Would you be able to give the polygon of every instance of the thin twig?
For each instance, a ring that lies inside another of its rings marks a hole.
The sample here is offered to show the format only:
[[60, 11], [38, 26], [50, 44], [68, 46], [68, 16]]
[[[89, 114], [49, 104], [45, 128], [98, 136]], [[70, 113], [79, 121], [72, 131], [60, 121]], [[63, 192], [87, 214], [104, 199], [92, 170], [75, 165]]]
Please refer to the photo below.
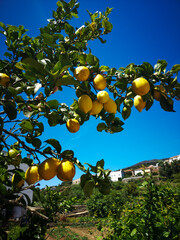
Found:
[[26, 151], [27, 149], [27, 151], [32, 153], [32, 154], [37, 152], [38, 153], [42, 155], [47, 158], [48, 158], [47, 155], [37, 149], [34, 149], [28, 146], [15, 134], [6, 130], [7, 129], [2, 129], [2, 131], [9, 135], [13, 137], [18, 141], [19, 141], [19, 142]]

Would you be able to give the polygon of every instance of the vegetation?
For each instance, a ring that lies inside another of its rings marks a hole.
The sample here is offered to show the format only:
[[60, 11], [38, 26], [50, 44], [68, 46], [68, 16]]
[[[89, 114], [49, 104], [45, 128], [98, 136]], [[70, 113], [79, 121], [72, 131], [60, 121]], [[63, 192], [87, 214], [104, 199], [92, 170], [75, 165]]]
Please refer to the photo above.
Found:
[[[76, 29], [70, 24], [70, 20], [78, 16], [79, 3], [74, 0], [67, 2], [62, 0], [57, 2], [57, 10], [53, 12], [53, 18], [48, 20], [48, 24], [41, 29], [38, 37], [29, 37], [24, 26], [13, 26], [0, 23], [0, 33], [4, 35], [7, 50], [4, 54], [4, 59], [0, 59], [0, 225], [0, 236], [5, 239], [10, 227], [10, 220], [14, 206], [19, 206], [27, 209], [28, 223], [25, 231], [21, 233], [22, 239], [44, 239], [48, 221], [52, 220], [55, 213], [64, 209], [71, 209], [71, 204], [67, 199], [62, 202], [60, 193], [54, 192], [47, 188], [42, 206], [44, 207], [46, 215], [37, 211], [23, 190], [28, 189], [36, 190], [37, 182], [42, 179], [48, 180], [57, 175], [62, 181], [71, 181], [75, 173], [75, 165], [83, 171], [81, 178], [81, 187], [88, 198], [96, 188], [99, 192], [96, 197], [100, 194], [108, 195], [112, 186], [109, 176], [110, 171], [104, 169], [104, 160], [98, 161], [94, 167], [88, 162], [87, 168], [78, 161], [71, 149], [63, 151], [59, 140], [50, 138], [42, 142], [42, 137], [45, 133], [44, 122], [48, 123], [49, 127], [59, 127], [65, 123], [68, 132], [74, 133], [81, 130], [81, 126], [92, 117], [98, 118], [102, 121], [97, 126], [97, 132], [117, 133], [122, 131], [124, 122], [120, 118], [126, 120], [131, 114], [131, 108], [135, 105], [139, 111], [150, 109], [155, 99], [158, 99], [163, 110], [168, 111], [174, 111], [173, 106], [174, 100], [180, 100], [180, 84], [176, 78], [180, 69], [180, 64], [174, 65], [171, 70], [166, 71], [167, 64], [166, 60], [158, 60], [157, 64], [153, 67], [150, 63], [144, 62], [140, 65], [132, 63], [127, 66], [117, 69], [102, 65], [97, 57], [91, 53], [91, 49], [87, 47], [89, 41], [97, 39], [104, 43], [103, 36], [111, 32], [113, 26], [109, 20], [109, 15], [113, 9], [109, 8], [104, 12], [89, 13], [90, 19], [80, 27]], [[164, 223], [160, 232], [167, 236], [176, 237], [178, 226], [173, 225], [177, 222], [173, 203], [158, 202], [163, 205], [152, 206], [153, 211], [159, 211], [162, 206], [173, 208], [167, 223], [173, 222], [172, 226], [174, 233], [168, 230]], [[65, 87], [71, 88], [72, 92], [76, 92], [77, 99], [72, 100], [71, 106], [60, 102], [56, 97], [57, 91], [64, 91]], [[150, 198], [156, 198], [153, 184], [148, 182], [148, 190], [140, 204], [140, 217], [148, 212], [147, 204]], [[145, 222], [150, 227], [141, 231], [144, 236], [153, 237], [155, 226], [151, 224], [152, 216], [148, 215]], [[121, 233], [126, 237], [129, 232], [133, 237], [137, 235], [140, 230], [136, 225], [133, 230], [129, 225], [127, 232], [121, 231], [122, 225], [117, 230], [113, 230], [115, 235]], [[108, 213], [109, 209], [105, 208], [103, 216], [116, 214], [113, 208], [109, 208], [112, 213]], [[22, 162], [29, 166], [25, 174], [21, 166]], [[18, 184], [22, 180], [26, 180], [29, 186]], [[120, 204], [124, 204], [120, 197], [114, 193]], [[142, 230], [146, 225], [141, 222]], [[43, 157], [44, 161], [40, 163], [40, 157]], [[172, 199], [177, 202], [174, 194]], [[14, 174], [13, 182], [10, 180]], [[130, 192], [135, 190], [130, 187]], [[161, 219], [161, 214], [156, 218]], [[160, 96], [157, 98], [157, 90]], [[143, 208], [147, 211], [141, 212]], [[116, 213], [121, 214], [121, 210]], [[10, 164], [13, 168], [9, 169]], [[126, 208], [130, 209], [127, 204]]]

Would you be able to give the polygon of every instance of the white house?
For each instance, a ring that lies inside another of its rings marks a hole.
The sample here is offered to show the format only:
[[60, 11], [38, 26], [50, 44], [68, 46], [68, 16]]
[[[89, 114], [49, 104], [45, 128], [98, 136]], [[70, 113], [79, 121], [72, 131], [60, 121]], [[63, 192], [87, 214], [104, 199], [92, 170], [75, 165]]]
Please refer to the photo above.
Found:
[[180, 155], [176, 155], [178, 156], [171, 157], [168, 159], [163, 162], [169, 162], [170, 163], [174, 161], [180, 161]]
[[119, 180], [121, 178], [123, 178], [124, 174], [123, 170], [122, 169], [115, 171], [111, 171], [109, 175], [109, 176], [111, 179], [111, 181], [115, 182]]

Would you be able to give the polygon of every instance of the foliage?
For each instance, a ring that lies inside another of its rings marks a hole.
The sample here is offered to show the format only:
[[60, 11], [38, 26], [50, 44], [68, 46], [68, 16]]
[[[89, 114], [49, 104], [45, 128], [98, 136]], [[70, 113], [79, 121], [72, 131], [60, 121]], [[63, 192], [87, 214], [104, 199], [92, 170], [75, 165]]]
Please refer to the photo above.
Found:
[[155, 184], [153, 180], [150, 179], [142, 184], [142, 192], [139, 197], [133, 199], [133, 201], [127, 201], [122, 207], [121, 216], [117, 218], [113, 214], [109, 215], [108, 222], [105, 226], [109, 228], [110, 234], [104, 239], [147, 239], [151, 240], [166, 239], [179, 239], [180, 225], [179, 217], [180, 215], [180, 210], [179, 205], [180, 201], [180, 197], [169, 185], [162, 186]]
[[75, 197], [68, 200], [69, 199], [62, 199], [62, 192], [56, 191], [57, 190], [52, 190], [51, 187], [45, 186], [47, 187], [39, 192], [35, 191], [38, 196], [38, 206], [42, 206], [45, 211], [45, 215], [49, 218], [50, 221], [55, 220], [56, 213], [64, 213], [73, 209], [72, 205], [73, 205], [76, 199]]
[[171, 163], [165, 162], [161, 162], [159, 165], [160, 169], [159, 170], [160, 176], [162, 176], [168, 178], [172, 178], [173, 174], [176, 174], [180, 172], [180, 161], [172, 161]]
[[110, 215], [116, 215], [117, 219], [119, 217], [122, 210], [122, 207], [125, 202], [127, 199], [127, 197], [125, 191], [123, 192], [114, 190], [112, 191], [111, 191], [109, 195], [104, 195], [96, 191], [95, 191], [87, 201], [87, 205], [90, 215], [99, 218], [104, 218], [109, 216]]

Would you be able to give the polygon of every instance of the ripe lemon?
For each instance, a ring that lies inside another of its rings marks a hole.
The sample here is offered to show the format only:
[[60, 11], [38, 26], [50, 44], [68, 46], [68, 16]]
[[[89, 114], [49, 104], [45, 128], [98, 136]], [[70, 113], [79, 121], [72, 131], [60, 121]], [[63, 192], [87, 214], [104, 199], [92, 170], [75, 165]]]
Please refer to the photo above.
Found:
[[91, 110], [93, 105], [92, 102], [91, 98], [87, 95], [82, 95], [78, 100], [78, 102], [79, 108], [82, 112], [87, 113]]
[[39, 175], [43, 178], [41, 179], [48, 180], [49, 180], [53, 178], [57, 175], [57, 169], [60, 163], [60, 160], [55, 158], [49, 158], [47, 159], [40, 164], [38, 169]]
[[66, 159], [63, 159], [58, 167], [57, 173], [57, 177], [62, 181], [72, 181], [72, 180], [75, 175], [75, 168], [74, 164], [70, 161]]
[[116, 113], [117, 111], [117, 105], [115, 101], [113, 99], [109, 98], [109, 99], [106, 103], [105, 102], [103, 106], [105, 111], [109, 113]]
[[74, 133], [75, 133], [80, 129], [80, 125], [78, 121], [79, 120], [73, 119], [68, 119], [67, 124], [66, 122], [66, 126], [69, 131], [69, 132]]
[[38, 166], [36, 165], [34, 166], [30, 166], [25, 173], [25, 178], [26, 182], [30, 185], [35, 183], [40, 180], [40, 177], [38, 171]]
[[0, 85], [5, 86], [3, 87], [7, 87], [10, 80], [9, 76], [3, 73], [0, 73]]
[[109, 96], [108, 92], [104, 91], [101, 91], [97, 93], [97, 98], [99, 102], [103, 104], [107, 102], [109, 100]]
[[136, 79], [132, 82], [132, 88], [133, 92], [137, 94], [138, 95], [142, 96], [147, 94], [148, 93], [150, 89], [150, 85], [148, 81], [145, 79], [141, 77]]
[[96, 99], [93, 103], [93, 105], [91, 111], [88, 113], [91, 115], [96, 115], [100, 113], [103, 107], [103, 104], [101, 103], [97, 100]]
[[76, 68], [74, 72], [74, 74], [75, 78], [79, 81], [86, 81], [88, 78], [90, 74], [90, 72], [88, 68], [84, 66], [80, 66]]
[[[22, 187], [24, 183], [24, 179], [21, 179], [19, 182], [18, 180], [17, 187], [20, 188]], [[14, 182], [15, 174], [13, 174], [11, 181], [13, 184]]]
[[134, 98], [134, 105], [136, 109], [140, 112], [145, 108], [146, 104], [146, 102], [144, 102], [142, 96], [138, 95], [137, 94]]
[[97, 74], [93, 80], [93, 84], [95, 89], [100, 90], [104, 90], [106, 87], [106, 80], [103, 75], [99, 74]]
[[156, 86], [155, 86], [154, 90], [154, 94], [153, 95], [155, 100], [160, 101], [161, 95], [166, 96], [166, 91], [162, 85], [158, 85]]

